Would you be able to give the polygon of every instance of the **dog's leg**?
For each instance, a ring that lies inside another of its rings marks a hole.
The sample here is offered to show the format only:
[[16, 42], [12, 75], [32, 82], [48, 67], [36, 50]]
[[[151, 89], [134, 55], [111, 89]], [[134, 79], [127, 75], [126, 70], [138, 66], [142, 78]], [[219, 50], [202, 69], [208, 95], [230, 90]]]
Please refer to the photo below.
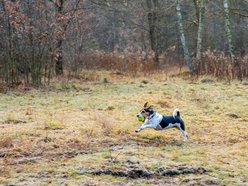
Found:
[[151, 128], [155, 129], [154, 125], [150, 125], [144, 124], [138, 129], [134, 131], [137, 133], [146, 128]]
[[185, 141], [187, 141], [188, 137], [187, 132], [185, 131], [181, 131], [183, 132], [184, 140]]
[[179, 129], [183, 135], [184, 139], [184, 141], [187, 141], [188, 137], [187, 132], [180, 127], [179, 128]]
[[179, 131], [180, 130], [183, 135], [184, 139], [185, 142], [188, 138], [187, 132], [185, 130], [185, 126], [183, 121], [181, 122], [180, 123], [178, 126]]

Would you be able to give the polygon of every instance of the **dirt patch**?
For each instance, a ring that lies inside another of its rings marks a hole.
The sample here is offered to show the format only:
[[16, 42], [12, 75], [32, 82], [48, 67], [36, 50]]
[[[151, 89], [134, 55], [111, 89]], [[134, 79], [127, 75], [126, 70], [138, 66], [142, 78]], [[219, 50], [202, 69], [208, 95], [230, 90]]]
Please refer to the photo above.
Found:
[[28, 122], [26, 121], [14, 119], [8, 119], [4, 121], [3, 124], [24, 124]]
[[231, 118], [237, 119], [240, 118], [237, 114], [231, 113], [227, 113], [229, 114], [225, 114]]
[[160, 168], [156, 171], [159, 175], [164, 176], [175, 176], [187, 174], [203, 174], [207, 172], [208, 171], [204, 168], [202, 167], [198, 167], [182, 166], [174, 166], [176, 167], [172, 167], [164, 168], [165, 167]]
[[93, 170], [91, 173], [91, 174], [96, 175], [111, 175], [117, 177], [126, 177], [134, 179], [137, 178], [146, 178], [158, 177], [163, 176], [170, 177], [188, 174], [203, 174], [207, 172], [207, 170], [201, 167], [182, 166], [178, 166], [165, 168], [163, 167], [158, 169], [153, 172], [146, 168], [140, 166], [136, 163], [134, 166], [133, 163], [127, 162], [128, 165], [127, 165], [125, 169], [121, 170], [112, 170], [111, 168], [107, 169], [101, 169]]
[[121, 168], [117, 170], [112, 166], [110, 166], [114, 164], [108, 161], [104, 164], [108, 166], [108, 168], [102, 169], [93, 170], [91, 173], [91, 174], [96, 175], [110, 175], [118, 177], [126, 177], [134, 179], [137, 178], [150, 178], [154, 176], [155, 174], [151, 171], [141, 166], [139, 161], [134, 161], [126, 160], [128, 161], [120, 162], [119, 162], [121, 166], [120, 166]]
[[125, 170], [121, 171], [123, 170], [118, 171], [110, 170], [95, 170], [91, 172], [94, 175], [110, 175], [118, 177], [126, 177], [135, 179], [136, 178], [149, 178], [155, 175], [154, 174], [154, 173], [146, 169], [131, 169], [129, 170]]

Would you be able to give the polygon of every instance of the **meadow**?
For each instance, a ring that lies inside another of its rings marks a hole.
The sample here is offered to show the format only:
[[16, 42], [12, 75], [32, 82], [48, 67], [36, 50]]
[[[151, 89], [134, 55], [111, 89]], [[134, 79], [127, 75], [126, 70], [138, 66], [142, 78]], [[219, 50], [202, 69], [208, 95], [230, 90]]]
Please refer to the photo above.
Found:
[[[53, 81], [50, 86], [38, 88], [20, 87], [15, 90], [4, 90], [0, 95], [0, 185], [233, 185], [248, 185], [248, 124], [248, 83], [237, 81], [226, 82], [204, 77], [197, 79], [188, 78], [187, 75], [169, 76], [164, 72], [133, 77], [118, 72], [96, 71], [83, 71], [81, 75], [76, 78]], [[186, 124], [186, 130], [189, 136], [188, 141], [184, 142], [182, 135], [177, 129], [158, 131], [151, 129], [146, 129], [137, 134], [135, 130], [142, 124], [136, 120], [136, 115], [146, 101], [150, 102], [160, 114], [171, 115], [175, 108], [179, 108], [183, 119]]]

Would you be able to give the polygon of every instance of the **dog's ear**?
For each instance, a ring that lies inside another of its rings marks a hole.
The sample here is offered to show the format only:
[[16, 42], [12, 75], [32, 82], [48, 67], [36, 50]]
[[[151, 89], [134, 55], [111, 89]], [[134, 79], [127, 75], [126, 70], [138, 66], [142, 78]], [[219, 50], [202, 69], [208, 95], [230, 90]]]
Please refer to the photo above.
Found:
[[153, 111], [154, 107], [153, 105], [150, 105], [148, 109], [151, 111]]
[[148, 103], [147, 101], [144, 105], [144, 107], [148, 107]]

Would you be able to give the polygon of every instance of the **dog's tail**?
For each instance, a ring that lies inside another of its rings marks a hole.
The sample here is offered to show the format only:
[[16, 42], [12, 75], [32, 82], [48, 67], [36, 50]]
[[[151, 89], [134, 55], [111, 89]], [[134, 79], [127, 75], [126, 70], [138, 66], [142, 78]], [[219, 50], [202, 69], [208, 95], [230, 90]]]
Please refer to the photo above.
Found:
[[173, 113], [173, 117], [177, 117], [176, 116], [180, 117], [180, 112], [178, 108], [174, 110]]

